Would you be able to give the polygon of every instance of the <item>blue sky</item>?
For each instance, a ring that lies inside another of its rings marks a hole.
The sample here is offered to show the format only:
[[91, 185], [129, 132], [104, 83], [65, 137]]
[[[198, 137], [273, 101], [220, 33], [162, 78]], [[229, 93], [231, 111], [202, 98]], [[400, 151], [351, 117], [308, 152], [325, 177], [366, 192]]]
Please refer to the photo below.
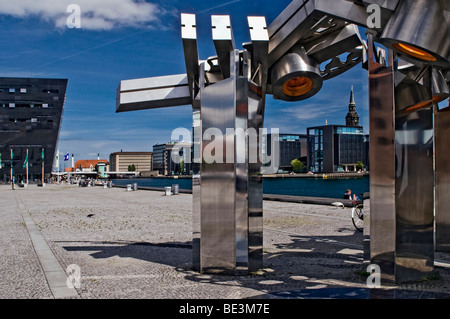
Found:
[[[237, 0], [230, 1], [156, 0], [41, 0], [37, 1], [19, 0], [2, 0], [0, 4], [1, 45], [0, 56], [0, 77], [68, 78], [68, 86], [58, 146], [60, 154], [75, 153], [75, 160], [101, 157], [108, 159], [110, 153], [118, 151], [152, 151], [152, 145], [169, 141], [172, 130], [178, 127], [191, 128], [191, 106], [185, 106], [121, 113], [115, 113], [116, 90], [121, 80], [184, 73], [185, 69], [181, 36], [180, 13], [196, 13], [200, 60], [215, 55], [211, 34], [211, 14], [229, 14], [236, 44], [240, 49], [242, 43], [250, 40], [246, 16], [265, 16], [268, 26], [290, 2], [290, 0], [267, 1]], [[283, 102], [268, 96], [264, 123], [267, 128], [279, 128], [280, 133], [306, 133], [306, 127], [326, 124], [344, 124], [352, 84], [361, 124], [368, 133], [368, 116], [367, 71], [358, 65], [343, 75], [325, 82], [320, 92], [310, 99], [298, 102]], [[80, 29], [68, 29], [65, 22], [70, 14], [66, 12], [67, 4], [78, 3], [82, 13]]]

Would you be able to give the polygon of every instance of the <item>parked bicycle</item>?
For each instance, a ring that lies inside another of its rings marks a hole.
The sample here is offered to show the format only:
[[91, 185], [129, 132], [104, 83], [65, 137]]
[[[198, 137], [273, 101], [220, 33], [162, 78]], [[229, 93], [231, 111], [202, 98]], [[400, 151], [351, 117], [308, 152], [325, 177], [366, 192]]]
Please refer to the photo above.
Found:
[[354, 226], [358, 231], [362, 232], [364, 228], [364, 216], [363, 209], [364, 207], [363, 200], [369, 198], [369, 193], [361, 193], [360, 196], [361, 200], [354, 200], [353, 202], [353, 206], [351, 215], [352, 219], [352, 222]]

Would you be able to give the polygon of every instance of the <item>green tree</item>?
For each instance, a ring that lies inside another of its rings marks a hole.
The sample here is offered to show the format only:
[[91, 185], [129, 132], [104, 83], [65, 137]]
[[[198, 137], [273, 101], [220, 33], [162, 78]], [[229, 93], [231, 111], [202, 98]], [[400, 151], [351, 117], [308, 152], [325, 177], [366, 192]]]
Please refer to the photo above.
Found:
[[180, 162], [180, 174], [183, 175], [184, 173], [184, 162], [182, 159]]
[[128, 171], [136, 171], [136, 168], [134, 164], [128, 166]]
[[295, 159], [290, 162], [292, 163], [290, 163], [294, 172], [301, 172], [305, 170], [306, 165], [298, 159]]
[[357, 170], [362, 170], [364, 167], [363, 163], [361, 162], [363, 161], [358, 161], [356, 167]]

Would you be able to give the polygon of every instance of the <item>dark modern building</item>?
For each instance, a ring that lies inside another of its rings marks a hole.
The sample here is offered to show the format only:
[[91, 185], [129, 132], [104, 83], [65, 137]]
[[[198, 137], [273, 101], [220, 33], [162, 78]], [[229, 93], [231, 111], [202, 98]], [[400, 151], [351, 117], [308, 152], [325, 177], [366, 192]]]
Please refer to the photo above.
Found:
[[[30, 180], [42, 178], [42, 165], [44, 161], [44, 168], [45, 178], [50, 177], [54, 160], [64, 105], [68, 79], [13, 78], [0, 78], [0, 153], [1, 159], [0, 180], [10, 180], [11, 166], [16, 180], [24, 179], [26, 174], [24, 164], [28, 149], [28, 172]], [[42, 150], [44, 150], [44, 160], [42, 160]], [[14, 155], [11, 159], [11, 149]]]
[[153, 160], [152, 167], [153, 165], [153, 170], [158, 171], [159, 174], [164, 175], [164, 161], [165, 163], [164, 157], [165, 159], [164, 153], [166, 146], [166, 144], [155, 144], [157, 145], [153, 145]]
[[308, 169], [313, 172], [318, 173], [342, 172], [347, 171], [356, 171], [359, 161], [367, 168], [368, 164], [368, 135], [364, 135], [363, 127], [359, 125], [359, 117], [356, 111], [356, 107], [352, 88], [350, 97], [349, 110], [346, 116], [346, 125], [327, 125], [307, 128], [308, 150]]
[[[279, 150], [279, 171], [291, 171], [292, 169], [291, 160], [298, 159], [306, 164], [307, 158], [307, 134], [278, 134]], [[265, 150], [264, 154], [266, 154], [269, 156], [273, 156], [271, 147], [273, 138], [272, 134], [268, 134], [265, 140]], [[270, 166], [270, 163], [265, 164]]]
[[[190, 161], [186, 156], [189, 154], [184, 154], [182, 147], [179, 153], [180, 157], [180, 163], [175, 163], [172, 159], [172, 154], [174, 146], [183, 146], [183, 142], [170, 142], [165, 144], [157, 144], [153, 146], [153, 170], [157, 171], [161, 175], [169, 176], [176, 175], [185, 175], [191, 173], [191, 165]], [[190, 148], [190, 143], [185, 143], [186, 147]]]

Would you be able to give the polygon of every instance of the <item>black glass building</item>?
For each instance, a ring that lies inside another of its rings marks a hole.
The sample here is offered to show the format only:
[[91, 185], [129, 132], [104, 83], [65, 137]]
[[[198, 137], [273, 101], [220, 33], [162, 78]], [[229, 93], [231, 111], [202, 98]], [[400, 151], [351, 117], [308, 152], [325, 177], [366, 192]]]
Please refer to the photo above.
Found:
[[28, 176], [31, 181], [42, 178], [42, 164], [44, 164], [45, 179], [50, 177], [54, 160], [63, 111], [68, 79], [18, 78], [0, 78], [0, 153], [1, 159], [0, 178], [4, 181], [10, 180], [11, 170], [17, 181], [26, 179], [26, 167], [25, 163], [28, 149]]
[[[279, 152], [278, 156], [279, 160], [278, 170], [281, 172], [292, 171], [291, 160], [298, 159], [306, 163], [307, 149], [307, 135], [303, 134], [279, 134], [278, 137], [279, 148]], [[268, 154], [269, 156], [273, 156], [272, 151], [272, 142], [273, 134], [267, 134], [267, 138], [263, 138], [264, 150], [265, 148], [264, 154]], [[269, 162], [264, 166], [269, 166], [270, 164]]]
[[368, 164], [368, 137], [363, 132], [363, 127], [359, 126], [329, 125], [313, 127], [307, 129], [308, 141], [308, 169], [313, 172], [318, 173], [342, 172], [347, 171], [357, 171], [358, 162], [361, 162], [366, 168]]

